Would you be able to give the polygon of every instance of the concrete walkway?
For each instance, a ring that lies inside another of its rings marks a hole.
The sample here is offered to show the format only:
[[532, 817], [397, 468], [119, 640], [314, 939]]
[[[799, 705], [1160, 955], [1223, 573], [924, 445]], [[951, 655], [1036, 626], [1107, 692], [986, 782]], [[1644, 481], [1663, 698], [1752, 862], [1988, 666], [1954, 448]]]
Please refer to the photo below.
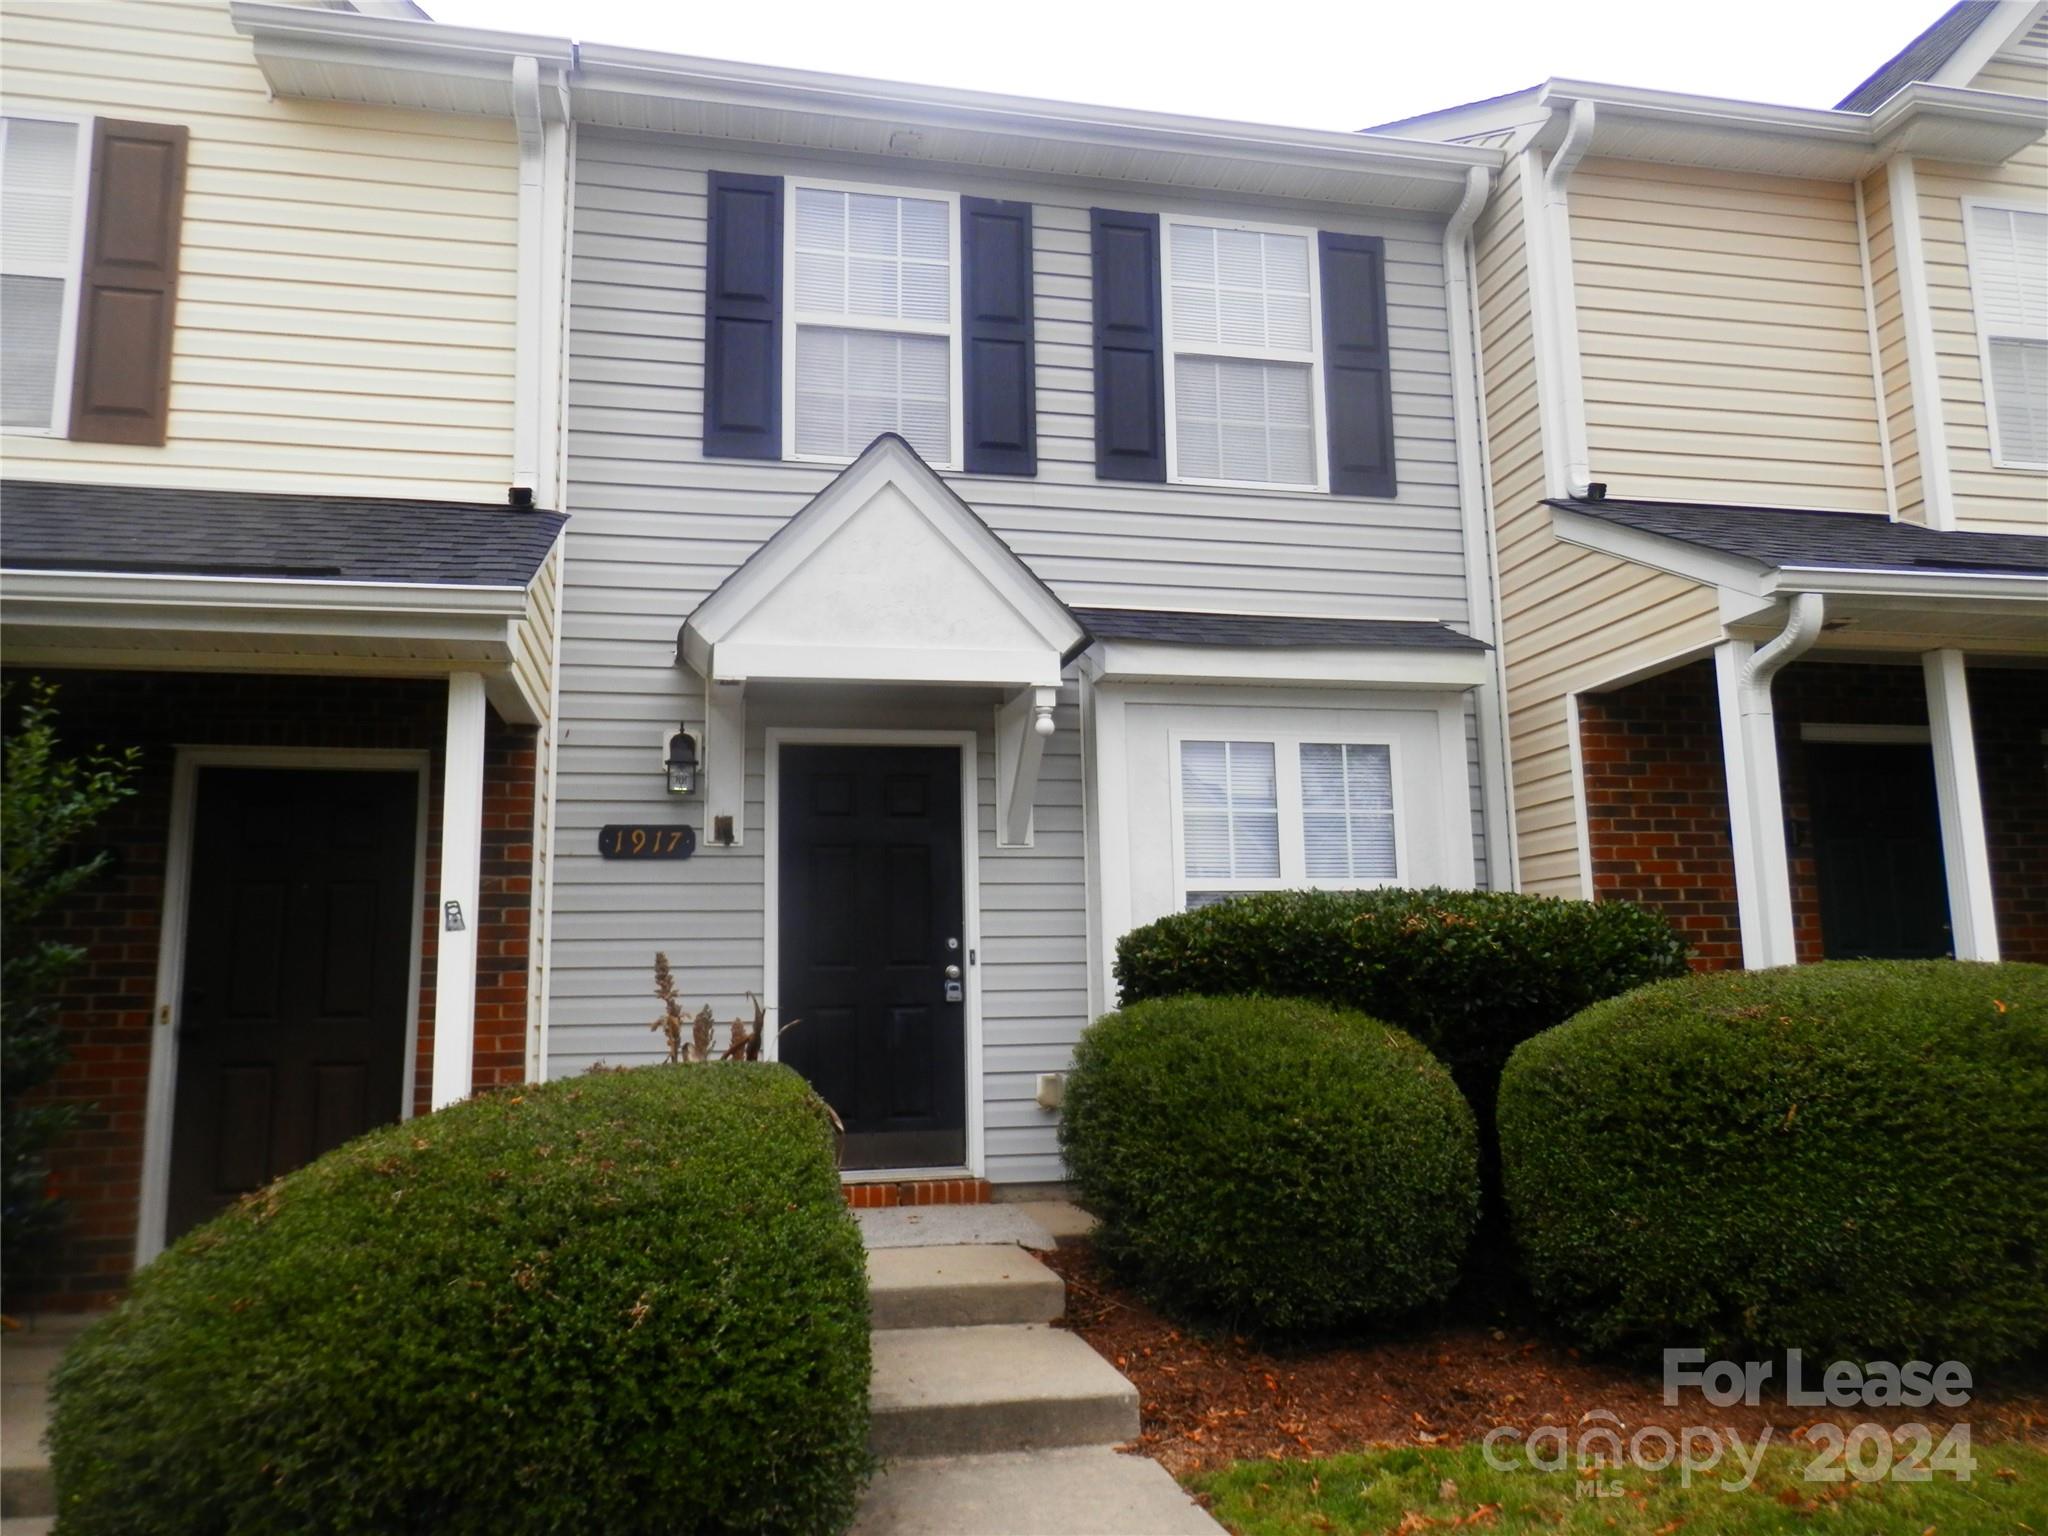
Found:
[[[942, 1208], [859, 1212], [868, 1239], [871, 1304], [875, 1328], [871, 1444], [886, 1466], [870, 1488], [854, 1528], [854, 1536], [1215, 1536], [1222, 1530], [1154, 1461], [1114, 1450], [1139, 1432], [1137, 1389], [1078, 1336], [1051, 1326], [1064, 1312], [1064, 1282], [1027, 1250], [1087, 1230], [1085, 1215], [1055, 1202], [1039, 1206], [961, 1208], [961, 1218], [914, 1224], [869, 1220], [895, 1216], [934, 1217]], [[978, 1227], [966, 1213], [1007, 1211], [1009, 1220]]]
[[47, 1528], [55, 1510], [55, 1492], [43, 1439], [48, 1426], [47, 1380], [66, 1348], [97, 1315], [51, 1315], [29, 1320], [28, 1327], [0, 1333], [0, 1536], [34, 1536]]

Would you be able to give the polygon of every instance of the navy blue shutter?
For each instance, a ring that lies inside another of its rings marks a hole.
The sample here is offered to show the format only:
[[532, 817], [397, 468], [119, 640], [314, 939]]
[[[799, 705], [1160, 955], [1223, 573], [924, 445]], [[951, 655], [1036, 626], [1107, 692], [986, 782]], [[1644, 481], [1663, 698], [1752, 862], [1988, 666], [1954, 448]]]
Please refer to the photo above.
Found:
[[969, 473], [1035, 475], [1035, 385], [1032, 291], [1032, 211], [1030, 203], [963, 197], [961, 201], [964, 314], [963, 342], [965, 468]]
[[1323, 232], [1319, 234], [1330, 483], [1333, 494], [1390, 497], [1397, 493], [1384, 275], [1384, 242], [1376, 237]]
[[1097, 473], [1103, 479], [1162, 482], [1166, 479], [1160, 268], [1160, 229], [1157, 215], [1097, 209], [1091, 209]]
[[709, 175], [706, 323], [706, 378], [703, 451], [707, 456], [776, 459], [781, 458], [781, 303], [783, 182], [777, 177], [714, 172]]

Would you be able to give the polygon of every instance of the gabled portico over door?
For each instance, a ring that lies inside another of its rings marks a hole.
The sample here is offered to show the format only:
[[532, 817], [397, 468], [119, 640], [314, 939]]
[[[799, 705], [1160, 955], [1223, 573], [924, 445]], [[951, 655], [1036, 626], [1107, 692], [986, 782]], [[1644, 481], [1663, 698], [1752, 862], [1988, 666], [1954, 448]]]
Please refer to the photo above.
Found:
[[764, 987], [776, 1054], [808, 1075], [846, 1121], [849, 1168], [981, 1171], [977, 857], [978, 743], [995, 736], [995, 848], [1030, 845], [1038, 772], [1065, 664], [1086, 641], [1078, 620], [905, 442], [880, 437], [691, 613], [678, 639], [678, 659], [703, 679], [706, 843], [713, 848], [744, 842], [748, 726], [766, 753]]

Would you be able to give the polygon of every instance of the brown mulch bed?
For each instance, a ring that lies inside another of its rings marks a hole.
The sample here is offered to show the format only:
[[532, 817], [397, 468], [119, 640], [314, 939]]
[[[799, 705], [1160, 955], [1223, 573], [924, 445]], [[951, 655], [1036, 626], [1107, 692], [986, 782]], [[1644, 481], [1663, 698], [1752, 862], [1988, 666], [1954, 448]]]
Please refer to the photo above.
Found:
[[1574, 1426], [1595, 1410], [1613, 1415], [1624, 1437], [1645, 1426], [1711, 1425], [1752, 1439], [1766, 1425], [1782, 1436], [1819, 1420], [1927, 1424], [1937, 1439], [1954, 1421], [1968, 1420], [1975, 1441], [2017, 1438], [2048, 1440], [2048, 1384], [2039, 1379], [1983, 1384], [1967, 1407], [1813, 1409], [1766, 1400], [1756, 1408], [1715, 1409], [1690, 1392], [1678, 1408], [1666, 1407], [1658, 1373], [1588, 1359], [1523, 1322], [1488, 1322], [1483, 1304], [1455, 1304], [1446, 1319], [1383, 1337], [1293, 1351], [1181, 1327], [1161, 1317], [1109, 1274], [1084, 1242], [1040, 1256], [1067, 1281], [1066, 1325], [1135, 1382], [1142, 1398], [1139, 1448], [1177, 1475], [1249, 1458], [1310, 1458], [1370, 1445], [1450, 1444], [1478, 1438], [1494, 1427]]

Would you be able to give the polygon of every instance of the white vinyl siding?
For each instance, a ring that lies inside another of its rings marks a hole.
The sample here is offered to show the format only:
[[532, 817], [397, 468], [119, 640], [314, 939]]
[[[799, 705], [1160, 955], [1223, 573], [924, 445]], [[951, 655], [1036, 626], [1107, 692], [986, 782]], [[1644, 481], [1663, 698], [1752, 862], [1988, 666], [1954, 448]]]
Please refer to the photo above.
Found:
[[1168, 218], [1165, 222], [1164, 305], [1168, 354], [1169, 478], [1180, 482], [1316, 488], [1323, 483], [1319, 449], [1319, 321], [1314, 232], [1241, 225], [1221, 226]]
[[1309, 887], [1349, 889], [1397, 882], [1401, 872], [1400, 837], [1394, 794], [1394, 752], [1391, 742], [1320, 741], [1279, 734], [1267, 739], [1175, 738], [1177, 866], [1183, 907], [1196, 908], [1241, 892]]
[[10, 433], [63, 435], [67, 427], [80, 272], [87, 164], [90, 152], [90, 124], [75, 120], [9, 115], [0, 119], [0, 328], [4, 328], [5, 346], [0, 349], [0, 429]]
[[1986, 386], [1992, 461], [1998, 468], [2048, 468], [2048, 213], [1981, 202], [1965, 201], [1968, 262]]
[[897, 432], [934, 466], [953, 466], [957, 458], [957, 215], [953, 199], [792, 182], [789, 189], [787, 270], [789, 279], [787, 452], [800, 459], [850, 460], [884, 432]]

